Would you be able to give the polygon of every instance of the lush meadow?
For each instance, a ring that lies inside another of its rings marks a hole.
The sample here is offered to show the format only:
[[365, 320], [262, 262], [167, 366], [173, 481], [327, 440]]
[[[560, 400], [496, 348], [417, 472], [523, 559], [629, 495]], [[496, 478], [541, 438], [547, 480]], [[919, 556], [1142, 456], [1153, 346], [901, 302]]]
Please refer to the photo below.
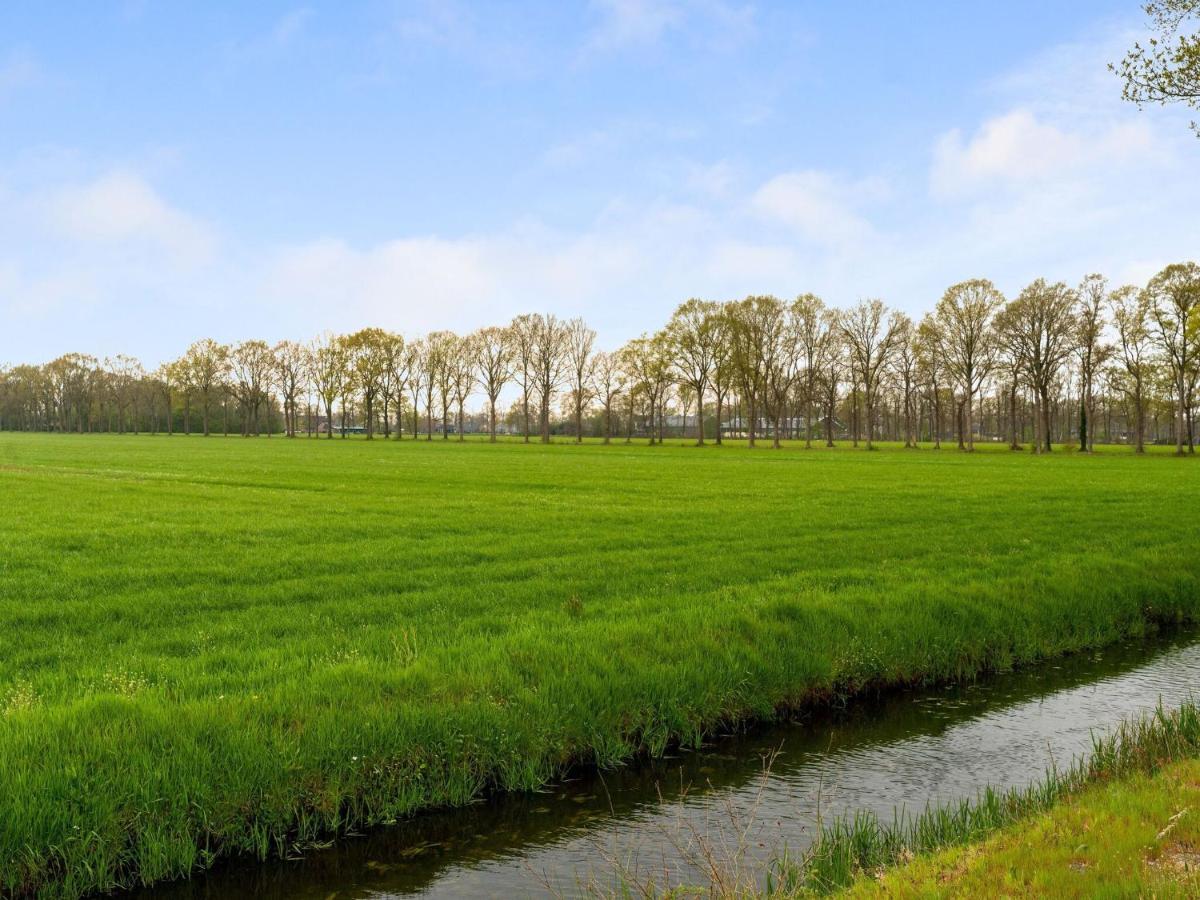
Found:
[[719, 447], [191, 438], [0, 434], [0, 893], [65, 895], [185, 874], [227, 852], [274, 853], [337, 830], [396, 818], [432, 804], [461, 803], [489, 788], [529, 789], [576, 760], [611, 764], [675, 740], [694, 741], [715, 724], [887, 684], [962, 675], [1090, 645], [1200, 612], [1200, 472], [1193, 460], [1122, 452], [1034, 456], [985, 447], [976, 452]]

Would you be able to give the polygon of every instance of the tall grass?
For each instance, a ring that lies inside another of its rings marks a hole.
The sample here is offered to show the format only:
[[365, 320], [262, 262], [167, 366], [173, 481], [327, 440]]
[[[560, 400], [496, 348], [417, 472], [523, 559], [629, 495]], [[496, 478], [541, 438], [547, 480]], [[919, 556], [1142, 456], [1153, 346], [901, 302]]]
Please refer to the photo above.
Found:
[[1159, 707], [1153, 714], [1128, 720], [1108, 735], [1094, 735], [1092, 752], [1063, 770], [1051, 769], [1044, 778], [1026, 787], [999, 791], [987, 788], [977, 797], [946, 806], [930, 806], [916, 816], [898, 812], [889, 823], [866, 811], [838, 819], [823, 828], [817, 840], [801, 858], [781, 857], [771, 872], [768, 892], [789, 895], [800, 893], [827, 894], [847, 886], [863, 874], [875, 874], [923, 854], [978, 841], [1003, 828], [1049, 809], [1064, 798], [1095, 782], [1119, 778], [1134, 773], [1151, 773], [1167, 763], [1200, 755], [1200, 708], [1191, 700], [1172, 712]]
[[362, 825], [387, 822], [431, 806], [465, 803], [487, 790], [530, 790], [579, 761], [608, 766], [678, 741], [695, 744], [715, 725], [890, 685], [963, 677], [1110, 641], [1200, 612], [1199, 467], [1166, 457], [821, 451], [720, 448], [169, 438], [2, 434], [0, 446], [0, 894], [64, 897], [186, 875], [230, 854], [272, 855]]

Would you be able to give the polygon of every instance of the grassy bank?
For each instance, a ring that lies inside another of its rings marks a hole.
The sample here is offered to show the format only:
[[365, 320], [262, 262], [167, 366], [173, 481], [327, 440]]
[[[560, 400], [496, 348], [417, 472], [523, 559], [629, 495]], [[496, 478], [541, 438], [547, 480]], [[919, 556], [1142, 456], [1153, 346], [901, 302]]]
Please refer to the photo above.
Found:
[[[1118, 896], [1193, 897], [1200, 893], [1200, 721], [1200, 710], [1188, 703], [1181, 710], [1133, 723], [1098, 743], [1097, 754], [1085, 764], [1049, 778], [1029, 790], [989, 796], [956, 809], [931, 812], [902, 826], [868, 828], [864, 822], [830, 831], [810, 870], [810, 886], [819, 889], [822, 877], [841, 882], [849, 858], [858, 856], [857, 879], [839, 896], [905, 898], [928, 897], [1077, 897]], [[908, 863], [892, 870], [884, 868], [903, 860]]]
[[0, 434], [0, 711], [0, 889], [9, 894], [65, 895], [182, 875], [226, 853], [271, 854], [330, 831], [395, 818], [430, 805], [464, 802], [488, 787], [528, 789], [577, 759], [609, 764], [676, 739], [692, 741], [718, 720], [770, 715], [781, 706], [885, 684], [962, 675], [1106, 642], [1157, 621], [1194, 617], [1200, 609], [1199, 468], [1166, 456], [881, 451], [597, 446], [47, 436]]

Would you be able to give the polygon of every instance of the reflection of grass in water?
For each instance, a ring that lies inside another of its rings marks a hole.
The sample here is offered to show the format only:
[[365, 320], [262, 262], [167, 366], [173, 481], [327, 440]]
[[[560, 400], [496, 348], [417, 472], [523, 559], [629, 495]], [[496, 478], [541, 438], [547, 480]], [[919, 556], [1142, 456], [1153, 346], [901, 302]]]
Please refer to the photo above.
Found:
[[[1129, 720], [1109, 735], [1094, 737], [1092, 754], [1061, 772], [1052, 770], [1030, 787], [1001, 791], [987, 789], [976, 798], [945, 807], [930, 808], [916, 816], [901, 816], [887, 824], [868, 812], [829, 823], [809, 851], [800, 860], [781, 859], [775, 865], [770, 886], [785, 893], [808, 892], [826, 893], [849, 885], [858, 877], [879, 875], [892, 866], [913, 861], [913, 857], [982, 840], [990, 834], [1056, 807], [1059, 803], [1093, 785], [1137, 775], [1152, 774], [1171, 763], [1200, 758], [1200, 708], [1191, 700], [1169, 713], [1160, 706], [1154, 714]], [[900, 897], [917, 884], [907, 886], [904, 874], [888, 879], [887, 888]], [[1077, 842], [1086, 845], [1087, 835], [1076, 834]]]
[[5, 511], [0, 520], [0, 785], [0, 891], [70, 894], [186, 874], [225, 854], [273, 855], [364, 824], [388, 822], [433, 805], [465, 803], [487, 788], [529, 789], [580, 760], [608, 765], [682, 741], [695, 745], [712, 726], [884, 685], [960, 676], [1112, 640], [1156, 621], [1193, 617], [1197, 602], [1197, 469], [1186, 461], [1152, 457], [823, 451], [467, 444], [85, 437], [0, 434]]
[[[1190, 700], [1177, 709], [1129, 719], [1108, 735], [1094, 737], [1091, 755], [1026, 787], [1001, 791], [986, 789], [973, 799], [884, 822], [865, 811], [820, 826], [819, 836], [808, 851], [796, 857], [778, 847], [765, 865], [755, 835], [771, 825], [757, 819], [757, 803], [748, 810], [726, 807], [719, 839], [688, 821], [663, 829], [678, 857], [673, 868], [658, 867], [633, 855], [618, 856], [599, 848], [607, 866], [583, 885], [586, 894], [598, 897], [628, 896], [791, 897], [828, 894], [848, 888], [856, 896], [916, 897], [994, 895], [1007, 883], [1032, 896], [1091, 896], [1099, 888], [1124, 895], [1193, 896], [1200, 883], [1195, 847], [1200, 845], [1200, 819], [1187, 804], [1200, 802], [1200, 707]], [[765, 760], [760, 792], [766, 789], [772, 760]], [[1090, 881], [1077, 874], [1092, 869]]]

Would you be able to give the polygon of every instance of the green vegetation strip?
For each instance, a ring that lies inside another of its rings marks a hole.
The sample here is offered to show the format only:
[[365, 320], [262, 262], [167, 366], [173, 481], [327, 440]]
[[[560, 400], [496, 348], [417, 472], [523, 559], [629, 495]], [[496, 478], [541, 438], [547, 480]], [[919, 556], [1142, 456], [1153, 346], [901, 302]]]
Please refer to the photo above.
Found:
[[440, 805], [466, 803], [487, 789], [532, 789], [577, 762], [611, 765], [678, 740], [695, 745], [707, 729], [814, 701], [890, 685], [959, 677], [1109, 642], [1159, 623], [1195, 618], [1200, 609], [1196, 465], [1166, 456], [933, 452], [561, 445], [0, 435], [0, 891], [7, 895], [70, 896], [186, 875], [227, 854], [283, 854], [310, 840]]
[[826, 829], [805, 860], [798, 864], [783, 861], [771, 884], [782, 894], [826, 894], [848, 885], [852, 896], [1096, 896], [1193, 896], [1200, 885], [1200, 857], [1193, 842], [1200, 835], [1193, 805], [1200, 799], [1200, 707], [1189, 701], [1178, 710], [1157, 712], [1128, 722], [1109, 735], [1095, 737], [1093, 753], [1064, 772], [1050, 771], [1044, 780], [1027, 788], [1001, 792], [988, 790], [975, 800], [882, 824], [869, 814], [843, 820]]

